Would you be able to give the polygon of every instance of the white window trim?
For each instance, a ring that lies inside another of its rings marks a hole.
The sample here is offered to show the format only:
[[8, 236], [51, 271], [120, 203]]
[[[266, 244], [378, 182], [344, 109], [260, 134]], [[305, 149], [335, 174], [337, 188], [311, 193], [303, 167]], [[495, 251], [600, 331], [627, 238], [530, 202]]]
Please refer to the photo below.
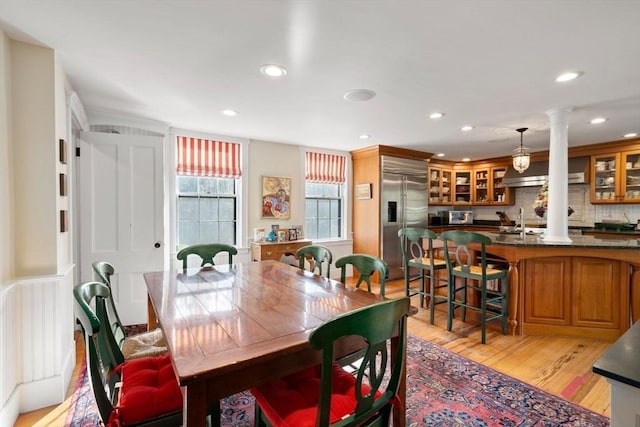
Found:
[[[351, 221], [352, 215], [351, 197], [352, 179], [352, 160], [350, 152], [320, 149], [313, 147], [309, 147], [301, 146], [300, 149], [301, 174], [300, 181], [306, 184], [305, 172], [306, 170], [306, 152], [312, 152], [346, 156], [345, 169], [345, 181], [343, 185], [344, 190], [342, 207], [342, 228], [341, 233], [342, 237], [338, 238], [320, 239], [313, 241], [319, 243], [337, 241], [348, 241], [352, 240], [352, 225]], [[306, 185], [300, 185], [298, 197], [302, 200], [306, 200]], [[303, 217], [306, 218], [306, 210]]]
[[177, 136], [187, 136], [212, 140], [229, 142], [241, 144], [241, 165], [242, 175], [236, 196], [239, 210], [239, 215], [237, 219], [236, 242], [236, 248], [241, 249], [247, 247], [248, 237], [247, 227], [248, 221], [248, 169], [249, 147], [250, 143], [249, 139], [216, 134], [206, 133], [177, 128], [169, 128], [169, 139], [170, 143], [165, 156], [165, 175], [166, 179], [165, 186], [168, 190], [169, 209], [170, 225], [170, 256], [172, 260], [176, 257], [177, 237], [177, 199], [176, 182], [177, 178], [176, 169], [177, 147]]

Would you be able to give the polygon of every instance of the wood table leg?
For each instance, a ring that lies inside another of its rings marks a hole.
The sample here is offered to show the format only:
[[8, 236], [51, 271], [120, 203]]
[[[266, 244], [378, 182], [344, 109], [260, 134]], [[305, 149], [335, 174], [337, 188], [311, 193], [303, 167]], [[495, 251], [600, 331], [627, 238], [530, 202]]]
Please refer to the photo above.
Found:
[[516, 335], [518, 326], [519, 291], [520, 287], [519, 280], [519, 273], [517, 265], [517, 262], [510, 262], [508, 274], [509, 276], [509, 305], [508, 322], [511, 335]]
[[[183, 413], [183, 425], [191, 427], [202, 427], [206, 426], [207, 408], [206, 385], [202, 382], [196, 381], [185, 387]], [[220, 426], [220, 417], [216, 420], [212, 418], [212, 427]]]
[[148, 295], [147, 302], [147, 314], [148, 316], [147, 327], [148, 332], [157, 328], [157, 319], [155, 311], [150, 297]]

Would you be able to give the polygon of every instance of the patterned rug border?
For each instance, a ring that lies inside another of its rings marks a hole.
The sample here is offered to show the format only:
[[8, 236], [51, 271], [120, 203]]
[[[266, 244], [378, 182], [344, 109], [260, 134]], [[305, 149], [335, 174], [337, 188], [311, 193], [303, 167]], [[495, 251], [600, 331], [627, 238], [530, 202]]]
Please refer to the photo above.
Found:
[[[407, 388], [407, 427], [426, 425], [449, 426], [455, 427], [472, 426], [526, 427], [531, 426], [609, 426], [609, 418], [531, 384], [525, 383], [510, 375], [489, 367], [427, 340], [408, 333]], [[87, 380], [86, 363], [83, 359], [65, 426], [84, 427], [99, 425], [99, 417], [90, 386]], [[249, 427], [253, 425], [253, 397], [246, 391], [225, 398], [221, 403], [222, 427]]]

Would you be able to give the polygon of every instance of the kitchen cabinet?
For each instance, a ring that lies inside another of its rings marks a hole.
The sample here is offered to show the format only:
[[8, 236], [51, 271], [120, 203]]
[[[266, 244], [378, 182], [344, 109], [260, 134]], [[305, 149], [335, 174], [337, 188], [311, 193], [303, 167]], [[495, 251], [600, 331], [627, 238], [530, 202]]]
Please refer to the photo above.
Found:
[[629, 320], [628, 302], [625, 297], [629, 291], [628, 284], [628, 263], [621, 261], [587, 257], [560, 256], [528, 259], [524, 261], [523, 318], [523, 333], [537, 335], [551, 332], [569, 335], [576, 335], [586, 333], [595, 338], [604, 339], [612, 339], [620, 335], [627, 329]]
[[623, 167], [623, 173], [621, 181], [621, 192], [625, 201], [636, 203], [640, 203], [640, 150], [636, 151], [622, 152], [621, 166]]
[[640, 203], [640, 150], [636, 151], [629, 151], [605, 153], [591, 156], [591, 167], [593, 179], [591, 186], [591, 203], [599, 204]]
[[474, 184], [472, 177], [472, 170], [455, 170], [453, 173], [453, 205], [471, 205], [473, 201], [472, 193], [471, 189]]
[[506, 165], [497, 167], [489, 167], [478, 169], [474, 169], [474, 184], [473, 205], [508, 205], [513, 204], [512, 190], [504, 186], [502, 180], [507, 169]]
[[429, 166], [429, 177], [428, 182], [429, 190], [429, 205], [451, 205], [452, 177], [452, 170], [433, 166]]

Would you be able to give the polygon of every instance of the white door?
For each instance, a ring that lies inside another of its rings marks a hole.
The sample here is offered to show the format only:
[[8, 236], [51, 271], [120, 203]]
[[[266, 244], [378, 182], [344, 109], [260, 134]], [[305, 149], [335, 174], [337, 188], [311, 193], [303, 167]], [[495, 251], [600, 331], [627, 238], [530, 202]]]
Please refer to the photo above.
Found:
[[114, 266], [115, 272], [112, 282], [113, 293], [120, 317], [124, 324], [134, 324], [147, 323], [147, 300], [143, 272], [163, 270], [163, 193], [162, 189], [163, 175], [163, 138], [159, 137], [89, 132], [81, 132], [80, 137], [79, 182], [80, 192], [79, 215], [81, 240], [80, 267], [82, 281], [93, 280], [91, 264], [95, 261], [108, 261]]

